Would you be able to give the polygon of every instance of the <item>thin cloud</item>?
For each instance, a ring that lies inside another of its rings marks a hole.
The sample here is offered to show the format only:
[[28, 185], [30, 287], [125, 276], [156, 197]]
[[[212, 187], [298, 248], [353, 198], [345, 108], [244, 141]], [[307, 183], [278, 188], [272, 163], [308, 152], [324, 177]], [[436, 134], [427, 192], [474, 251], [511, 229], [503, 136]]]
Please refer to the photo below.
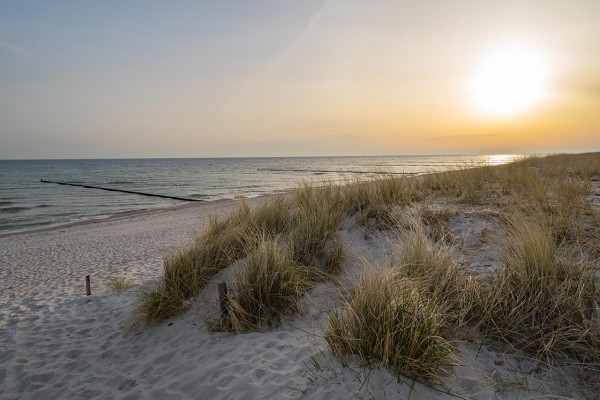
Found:
[[582, 85], [577, 88], [579, 92], [585, 95], [593, 97], [600, 98], [600, 83], [598, 82], [589, 82], [588, 84]]
[[447, 135], [431, 137], [431, 139], [438, 140], [444, 140], [471, 138], [479, 138], [483, 137], [488, 138], [501, 136], [501, 134], [458, 134], [454, 135]]
[[323, 19], [332, 15], [335, 15], [347, 9], [352, 8], [352, 6], [348, 4], [340, 3], [336, 0], [329, 0], [324, 2], [317, 13], [309, 18], [305, 29], [293, 42], [273, 57], [271, 61], [265, 66], [264, 71], [269, 72], [276, 70], [279, 67], [296, 51], [298, 47], [302, 45], [307, 38], [315, 29]]
[[[594, 98], [600, 98], [600, 79], [595, 75], [588, 73], [581, 73], [577, 74], [573, 73], [571, 77], [558, 81], [554, 90], [554, 94], [562, 96], [582, 96]], [[596, 62], [595, 67], [599, 66]]]
[[10, 42], [0, 39], [0, 50], [4, 51], [28, 60], [38, 63], [42, 61], [32, 55], [29, 51], [22, 47]]

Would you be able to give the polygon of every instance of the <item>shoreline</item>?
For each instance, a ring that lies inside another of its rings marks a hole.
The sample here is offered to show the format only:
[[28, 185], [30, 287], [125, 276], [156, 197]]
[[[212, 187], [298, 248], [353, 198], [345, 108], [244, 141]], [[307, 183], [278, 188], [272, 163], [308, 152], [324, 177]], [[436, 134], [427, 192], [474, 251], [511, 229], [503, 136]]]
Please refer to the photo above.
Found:
[[210, 204], [215, 204], [244, 201], [251, 201], [272, 196], [279, 194], [286, 194], [292, 191], [281, 192], [259, 195], [254, 197], [226, 198], [206, 201], [190, 202], [182, 204], [165, 207], [148, 208], [117, 213], [108, 216], [104, 216], [77, 221], [54, 224], [46, 226], [42, 226], [34, 228], [27, 228], [23, 230], [0, 232], [0, 238], [10, 237], [12, 236], [28, 234], [49, 232], [77, 226], [83, 226], [115, 221], [122, 219], [133, 218], [154, 214], [157, 214], [191, 208], [201, 208]]

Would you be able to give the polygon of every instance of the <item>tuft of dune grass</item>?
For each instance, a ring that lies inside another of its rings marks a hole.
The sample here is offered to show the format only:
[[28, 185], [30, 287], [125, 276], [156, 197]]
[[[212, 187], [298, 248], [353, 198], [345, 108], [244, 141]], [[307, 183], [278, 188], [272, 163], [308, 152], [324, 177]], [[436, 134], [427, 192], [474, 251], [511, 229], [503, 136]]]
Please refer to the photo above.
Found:
[[546, 207], [548, 200], [548, 179], [543, 177], [538, 170], [528, 166], [524, 162], [520, 161], [497, 167], [498, 171], [498, 184], [501, 194], [508, 198], [513, 207], [523, 207], [524, 204], [538, 208]]
[[227, 312], [227, 320], [224, 327], [220, 325], [219, 329], [237, 332], [241, 332], [258, 329], [262, 326], [270, 326], [276, 324], [282, 315], [296, 312], [299, 299], [312, 284], [306, 272], [297, 266], [292, 257], [292, 253], [287, 245], [278, 240], [272, 240], [263, 238], [249, 256], [247, 268], [236, 272], [233, 284], [233, 295], [228, 299]]
[[293, 222], [288, 235], [293, 259], [298, 265], [311, 266], [319, 263], [326, 254], [328, 244], [334, 237], [343, 220], [344, 214], [340, 206], [339, 192], [332, 186], [321, 188], [312, 187], [305, 184], [296, 193], [292, 215]]
[[591, 204], [587, 201], [591, 187], [590, 183], [568, 178], [559, 181], [555, 188], [555, 205], [548, 210], [547, 214], [548, 224], [553, 233], [556, 242], [558, 243], [566, 241], [575, 242], [582, 232], [584, 216], [592, 214]]
[[107, 285], [107, 289], [110, 291], [117, 292], [115, 293], [120, 293], [124, 291], [131, 286], [132, 282], [127, 279], [123, 277], [115, 276], [117, 277], [113, 277], [108, 281]]
[[277, 195], [270, 198], [263, 204], [252, 209], [250, 213], [250, 219], [249, 224], [256, 234], [255, 238], [263, 235], [269, 238], [274, 238], [281, 234], [289, 231], [291, 222], [290, 209], [290, 202], [283, 196]]
[[481, 320], [482, 331], [487, 335], [511, 345], [515, 348], [531, 352], [539, 357], [550, 358], [566, 355], [581, 360], [592, 360], [600, 367], [600, 336], [598, 326], [593, 321], [597, 291], [595, 273], [584, 260], [579, 260], [557, 249], [550, 231], [544, 226], [520, 218], [515, 220], [509, 228], [503, 250], [503, 267], [489, 284]]
[[388, 270], [365, 275], [356, 286], [352, 298], [340, 309], [328, 313], [330, 325], [324, 336], [333, 353], [340, 358], [353, 353], [366, 362], [379, 361], [385, 366], [392, 368], [395, 372], [421, 381], [431, 382], [449, 362], [451, 347], [447, 341], [441, 337], [441, 332], [446, 323], [445, 315], [434, 299], [423, 295], [424, 291], [420, 282], [400, 276], [396, 271]]
[[393, 246], [390, 261], [390, 267], [397, 269], [399, 274], [403, 277], [419, 281], [428, 296], [435, 298], [440, 307], [447, 313], [447, 321], [452, 325], [448, 327], [456, 328], [465, 324], [467, 320], [471, 319], [476, 312], [480, 295], [480, 288], [477, 282], [459, 269], [458, 264], [452, 256], [450, 248], [439, 243], [430, 240], [425, 233], [423, 226], [419, 220], [414, 220], [410, 231], [399, 241]]

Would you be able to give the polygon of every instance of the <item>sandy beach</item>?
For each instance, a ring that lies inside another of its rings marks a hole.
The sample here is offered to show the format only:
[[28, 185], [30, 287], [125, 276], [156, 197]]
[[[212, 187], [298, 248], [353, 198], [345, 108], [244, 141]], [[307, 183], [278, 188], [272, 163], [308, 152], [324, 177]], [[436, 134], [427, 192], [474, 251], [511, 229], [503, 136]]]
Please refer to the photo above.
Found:
[[[160, 274], [163, 256], [178, 247], [187, 245], [211, 215], [219, 215], [236, 206], [236, 201], [207, 203], [201, 205], [47, 230], [41, 232], [17, 234], [0, 239], [1, 288], [0, 321], [2, 335], [0, 355], [0, 397], [8, 399], [19, 398], [91, 398], [98, 395], [102, 398], [153, 395], [158, 398], [178, 391], [169, 389], [161, 377], [177, 364], [188, 370], [186, 365], [197, 361], [168, 362], [174, 355], [172, 346], [186, 337], [195, 326], [181, 320], [175, 324], [181, 327], [170, 330], [183, 334], [165, 341], [160, 334], [142, 346], [138, 336], [123, 336], [124, 329], [140, 286], [154, 279]], [[123, 294], [116, 295], [107, 290], [106, 284], [113, 276], [126, 277], [135, 285]], [[90, 274], [93, 295], [86, 298], [84, 276]], [[166, 354], [165, 361], [151, 361]], [[140, 357], [148, 360], [140, 364]], [[150, 384], [143, 391], [138, 388]], [[173, 369], [172, 377], [179, 374]], [[133, 368], [136, 363], [141, 369]]]
[[[343, 271], [337, 280], [318, 284], [302, 301], [300, 314], [285, 318], [278, 327], [267, 331], [242, 334], [206, 332], [205, 317], [216, 310], [217, 282], [230, 282], [239, 262], [219, 273], [193, 302], [190, 310], [180, 315], [133, 332], [126, 331], [140, 291], [161, 275], [163, 258], [175, 249], [187, 246], [212, 216], [224, 217], [238, 206], [237, 201], [222, 201], [8, 236], [0, 238], [0, 336], [0, 399], [92, 399], [275, 399], [298, 398], [358, 399], [377, 398], [445, 399], [458, 398], [496, 399], [531, 398], [548, 395], [552, 398], [587, 398], [573, 388], [578, 387], [576, 370], [545, 370], [525, 356], [503, 354], [491, 343], [473, 340], [473, 332], [463, 332], [455, 344], [455, 360], [437, 384], [430, 386], [398, 376], [376, 365], [360, 366], [356, 360], [338, 361], [328, 349], [322, 334], [328, 322], [326, 312], [338, 303], [338, 288], [357, 279], [366, 266], [377, 269], [385, 263], [390, 242], [397, 239], [394, 232], [378, 231], [369, 233], [352, 218], [347, 218], [338, 233], [348, 251]], [[447, 227], [463, 267], [476, 275], [490, 273], [500, 265], [499, 256], [490, 245], [498, 228], [496, 211], [485, 206], [452, 207]], [[125, 278], [133, 284], [121, 293], [107, 289], [107, 284], [115, 277]], [[84, 276], [91, 275], [92, 296], [86, 297]], [[599, 189], [595, 188], [593, 200], [597, 205]]]

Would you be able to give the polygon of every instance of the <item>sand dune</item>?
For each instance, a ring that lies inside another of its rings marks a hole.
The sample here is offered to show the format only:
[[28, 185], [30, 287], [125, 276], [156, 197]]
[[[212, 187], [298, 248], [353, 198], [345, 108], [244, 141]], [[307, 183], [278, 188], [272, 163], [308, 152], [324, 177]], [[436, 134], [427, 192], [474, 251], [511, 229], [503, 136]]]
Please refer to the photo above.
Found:
[[[488, 399], [530, 398], [547, 394], [572, 397], [573, 374], [534, 370], [527, 360], [502, 355], [488, 343], [465, 340], [457, 343], [456, 364], [434, 388], [402, 378], [379, 366], [362, 367], [352, 360], [343, 365], [330, 354], [322, 337], [327, 321], [325, 311], [336, 304], [337, 283], [331, 282], [315, 287], [303, 301], [301, 314], [285, 319], [279, 327], [267, 332], [243, 334], [208, 333], [202, 318], [216, 305], [216, 282], [230, 280], [234, 269], [244, 262], [225, 269], [203, 291], [186, 313], [136, 332], [126, 332], [138, 291], [156, 280], [161, 271], [163, 256], [178, 247], [187, 245], [212, 214], [225, 215], [238, 204], [233, 201], [205, 204], [155, 213], [0, 238], [0, 337], [0, 399], [94, 398], [103, 399], [284, 399], [288, 398], [333, 399], [400, 398], [423, 399], [475, 398]], [[497, 255], [487, 245], [481, 231], [494, 231], [494, 223], [488, 210], [472, 208], [466, 211], [457, 210], [448, 221], [454, 240], [470, 259], [462, 265], [475, 273], [486, 273], [498, 265]], [[368, 236], [348, 219], [339, 233], [351, 253], [339, 282], [354, 281], [363, 271], [365, 259], [375, 268], [383, 264], [390, 233], [381, 232]], [[110, 292], [105, 285], [115, 276], [125, 277], [135, 284], [121, 293]], [[84, 278], [89, 273], [92, 278], [92, 296], [85, 297]]]

